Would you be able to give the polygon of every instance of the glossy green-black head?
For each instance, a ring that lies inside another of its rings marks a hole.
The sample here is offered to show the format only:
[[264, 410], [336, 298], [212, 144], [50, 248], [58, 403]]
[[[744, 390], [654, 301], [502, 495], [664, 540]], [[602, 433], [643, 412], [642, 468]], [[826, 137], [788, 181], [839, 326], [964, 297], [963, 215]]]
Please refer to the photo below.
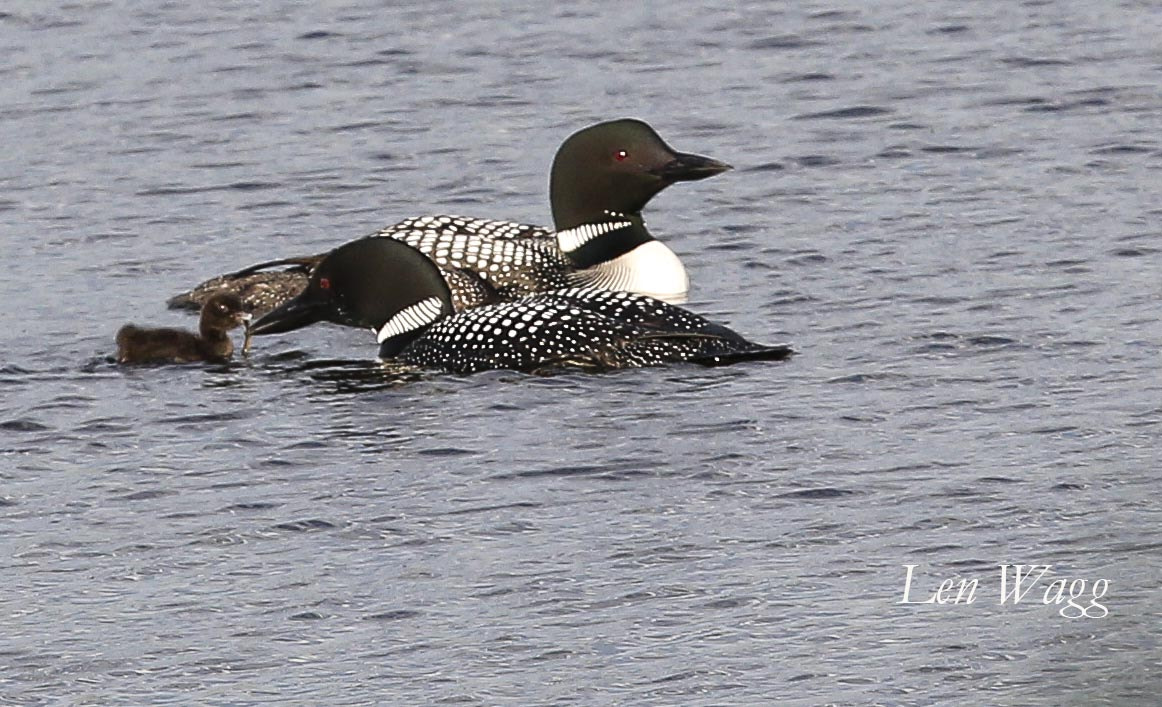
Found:
[[402, 242], [390, 238], [370, 237], [345, 244], [327, 254], [312, 273], [307, 287], [300, 295], [265, 315], [251, 326], [251, 333], [261, 335], [287, 332], [321, 321], [356, 327], [369, 327], [378, 333], [380, 342], [396, 337], [416, 334], [438, 319], [453, 312], [450, 291], [438, 269], [426, 256]]
[[571, 135], [559, 148], [553, 163], [550, 179], [550, 196], [556, 230], [562, 230], [607, 219], [605, 210], [630, 215], [639, 213], [652, 197], [675, 182], [703, 179], [730, 169], [730, 165], [707, 157], [674, 151], [646, 122], [634, 119], [620, 119], [590, 126]]

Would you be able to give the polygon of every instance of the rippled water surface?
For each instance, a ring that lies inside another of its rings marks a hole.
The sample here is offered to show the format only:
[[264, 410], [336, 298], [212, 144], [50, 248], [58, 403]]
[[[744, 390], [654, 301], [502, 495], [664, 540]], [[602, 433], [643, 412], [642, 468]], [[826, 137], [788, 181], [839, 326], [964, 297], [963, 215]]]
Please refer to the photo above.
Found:
[[[1162, 167], [1162, 12], [1151, 2], [891, 2], [564, 4], [536, 9], [351, 1], [170, 3], [123, 0], [54, 4], [11, 0], [0, 9], [0, 298], [5, 312], [0, 339], [0, 700], [16, 704], [954, 704], [1155, 704], [1162, 684], [1159, 457], [1162, 422], [1160, 243]], [[589, 122], [628, 115], [648, 119], [675, 147], [733, 162], [735, 172], [664, 192], [647, 210], [652, 230], [686, 260], [694, 285], [690, 306], [760, 341], [791, 341], [801, 353], [789, 363], [706, 370], [686, 367], [538, 378], [508, 372], [391, 380], [369, 366], [376, 347], [366, 332], [323, 327], [260, 341], [250, 358], [227, 365], [121, 369], [106, 361], [121, 323], [194, 324], [163, 306], [167, 296], [203, 278], [263, 259], [322, 250], [408, 216], [440, 212], [548, 223], [547, 168], [559, 141]], [[1000, 564], [1053, 565], [1022, 602], [1001, 604]], [[921, 604], [951, 579], [979, 580], [973, 603]], [[1066, 577], [1089, 617], [1052, 602]]]

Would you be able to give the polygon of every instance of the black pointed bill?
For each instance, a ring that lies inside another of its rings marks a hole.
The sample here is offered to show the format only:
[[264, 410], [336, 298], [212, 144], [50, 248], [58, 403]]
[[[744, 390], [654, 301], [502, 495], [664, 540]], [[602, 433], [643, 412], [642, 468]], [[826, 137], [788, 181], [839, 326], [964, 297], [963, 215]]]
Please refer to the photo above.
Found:
[[250, 326], [249, 331], [252, 335], [278, 334], [296, 330], [327, 319], [331, 309], [331, 303], [311, 298], [309, 290], [264, 315]]
[[676, 153], [673, 160], [651, 171], [655, 175], [669, 182], [701, 180], [732, 169], [731, 165], [708, 157], [686, 153]]

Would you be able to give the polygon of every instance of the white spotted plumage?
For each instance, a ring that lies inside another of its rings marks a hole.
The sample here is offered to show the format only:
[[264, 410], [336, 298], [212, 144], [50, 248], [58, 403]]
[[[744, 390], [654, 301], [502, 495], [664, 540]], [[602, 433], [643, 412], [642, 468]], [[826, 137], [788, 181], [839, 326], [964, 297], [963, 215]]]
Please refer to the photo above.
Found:
[[439, 320], [400, 353], [399, 358], [409, 363], [465, 373], [491, 369], [539, 370], [548, 367], [616, 368], [646, 366], [760, 349], [730, 330], [683, 309], [643, 295], [588, 288], [567, 288], [532, 295], [518, 300], [488, 305]]
[[565, 255], [558, 250], [552, 232], [540, 227], [513, 222], [450, 216], [426, 216], [405, 220], [374, 235], [402, 241], [422, 252], [442, 268], [470, 271], [489, 283], [502, 297], [511, 298], [546, 289], [565, 286], [567, 273], [573, 269]]

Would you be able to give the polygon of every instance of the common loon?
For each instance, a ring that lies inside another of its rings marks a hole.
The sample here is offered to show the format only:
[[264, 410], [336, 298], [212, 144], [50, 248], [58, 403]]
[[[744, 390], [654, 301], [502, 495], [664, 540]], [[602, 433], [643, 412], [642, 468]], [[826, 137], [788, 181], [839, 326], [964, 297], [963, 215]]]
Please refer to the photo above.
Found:
[[117, 362], [124, 364], [159, 363], [222, 362], [229, 360], [235, 348], [227, 333], [250, 319], [240, 298], [230, 293], [217, 293], [207, 299], [201, 310], [198, 334], [179, 329], [167, 328], [148, 329], [129, 324], [122, 327], [116, 334], [117, 351]]
[[[675, 182], [704, 179], [732, 168], [711, 158], [674, 151], [645, 121], [622, 119], [590, 125], [567, 138], [555, 154], [550, 176], [550, 197], [555, 231], [520, 223], [442, 215], [411, 218], [379, 231], [374, 236], [402, 241], [422, 251], [447, 273], [458, 310], [483, 303], [474, 295], [462, 297], [459, 289], [466, 284], [454, 274], [464, 270], [485, 280], [501, 300], [568, 286], [587, 286], [646, 294], [675, 303], [684, 302], [689, 286], [686, 270], [676, 255], [649, 232], [640, 213], [651, 198]], [[257, 315], [296, 295], [305, 286], [309, 272], [322, 256], [316, 255], [268, 262], [212, 279], [168, 301], [172, 308], [195, 308], [211, 293], [225, 289], [238, 293]], [[293, 264], [290, 269], [270, 272], [269, 268]]]
[[686, 310], [642, 294], [589, 288], [568, 288], [530, 294], [520, 298], [454, 313], [450, 290], [439, 270], [425, 255], [407, 244], [390, 239], [368, 237], [344, 245], [327, 254], [312, 274], [304, 292], [256, 321], [250, 331], [257, 335], [284, 333], [320, 321], [370, 328], [377, 336], [380, 358], [457, 373], [471, 373], [493, 369], [545, 372], [561, 369], [607, 370], [688, 361], [709, 366], [748, 360], [783, 360], [793, 353], [786, 345], [767, 346], [750, 342], [733, 331]]

